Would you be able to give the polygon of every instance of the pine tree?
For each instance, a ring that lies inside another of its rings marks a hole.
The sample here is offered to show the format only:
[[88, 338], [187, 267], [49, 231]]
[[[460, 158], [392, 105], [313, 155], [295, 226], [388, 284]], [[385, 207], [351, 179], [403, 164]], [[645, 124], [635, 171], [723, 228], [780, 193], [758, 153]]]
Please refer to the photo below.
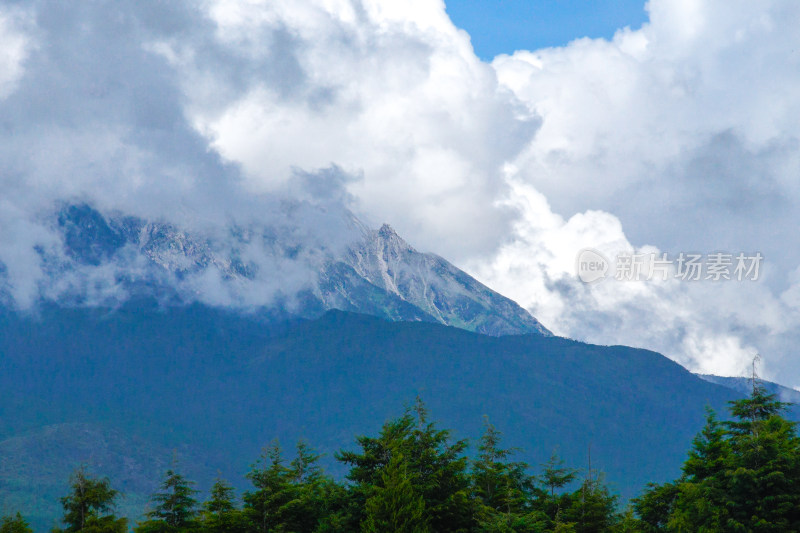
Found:
[[318, 463], [321, 455], [315, 452], [305, 441], [301, 440], [296, 447], [296, 457], [290, 462], [290, 469], [292, 473], [293, 482], [298, 484], [307, 483], [312, 483], [320, 479], [322, 475], [322, 471]]
[[538, 507], [545, 513], [553, 527], [557, 526], [563, 528], [567, 526], [563, 521], [562, 511], [573, 503], [570, 494], [561, 494], [562, 490], [576, 479], [578, 471], [565, 466], [563, 461], [554, 450], [547, 462], [541, 465], [542, 473], [538, 476], [542, 489], [538, 497]]
[[547, 516], [540, 510], [533, 509], [531, 505], [536, 490], [534, 477], [527, 474], [528, 465], [522, 462], [512, 462], [508, 460], [516, 450], [501, 449], [500, 445], [501, 433], [487, 421], [486, 428], [479, 445], [477, 459], [473, 462], [472, 473], [473, 496], [476, 500], [479, 529], [483, 531], [531, 531], [541, 527], [547, 523]]
[[254, 531], [342, 531], [342, 511], [345, 506], [345, 490], [324, 474], [318, 463], [320, 456], [304, 440], [297, 443], [296, 456], [286, 467], [279, 444], [275, 442], [267, 449], [248, 475], [256, 490], [245, 494], [245, 512]]
[[699, 434], [693, 439], [692, 446], [687, 459], [682, 468], [684, 474], [688, 480], [697, 482], [714, 478], [724, 471], [728, 464], [731, 452], [729, 444], [726, 440], [726, 432], [723, 426], [717, 419], [713, 410], [707, 408], [706, 424]]
[[291, 469], [285, 467], [280, 446], [276, 440], [264, 451], [261, 458], [247, 475], [256, 490], [245, 494], [245, 512], [256, 531], [267, 533], [271, 531], [283, 531], [283, 514], [283, 507], [293, 499], [293, 492], [291, 488], [291, 480], [294, 475]]
[[290, 488], [292, 495], [292, 500], [282, 508], [284, 527], [289, 531], [312, 531], [323, 530], [332, 528], [334, 523], [329, 519], [344, 505], [343, 496], [343, 490], [330, 478], [325, 476], [318, 462], [321, 456], [312, 449], [306, 442], [301, 440], [296, 447], [296, 456], [289, 464], [290, 476]]
[[203, 505], [202, 518], [202, 531], [210, 533], [242, 533], [248, 528], [241, 511], [236, 508], [234, 489], [227, 482], [218, 478], [212, 486], [210, 497]]
[[755, 384], [750, 398], [733, 402], [731, 410], [735, 420], [726, 423], [731, 451], [735, 461], [729, 472], [728, 494], [731, 510], [731, 522], [759, 531], [800, 531], [800, 493], [797, 489], [800, 484], [800, 441], [796, 433], [796, 423], [788, 421], [780, 416], [787, 405], [778, 401], [759, 384]]
[[368, 533], [427, 533], [431, 531], [425, 512], [425, 504], [421, 495], [414, 492], [413, 473], [409, 472], [408, 465], [401, 451], [396, 450], [391, 453], [389, 463], [381, 473], [381, 484], [375, 488], [371, 496], [365, 503], [366, 516], [361, 530]]
[[377, 438], [359, 437], [357, 441], [361, 448], [360, 453], [343, 451], [336, 455], [339, 460], [350, 466], [348, 478], [352, 483], [349, 493], [350, 501], [347, 527], [352, 530], [360, 528], [365, 519], [366, 502], [372, 495], [376, 487], [382, 487], [383, 475], [395, 451], [403, 455], [414, 493], [420, 495], [424, 501], [431, 528], [439, 532], [466, 531], [474, 527], [475, 523], [473, 504], [470, 498], [470, 481], [466, 471], [468, 463], [464, 454], [467, 444], [464, 440], [452, 442], [449, 431], [438, 429], [428, 418], [427, 410], [419, 398], [416, 404], [398, 419], [385, 423]]
[[508, 478], [510, 471], [514, 466], [507, 463], [507, 459], [512, 455], [513, 450], [504, 450], [499, 447], [501, 436], [499, 431], [487, 421], [485, 431], [481, 438], [477, 458], [473, 463], [472, 470], [473, 492], [481, 500], [484, 505], [496, 510], [504, 510], [511, 512], [508, 508], [511, 504], [508, 497], [507, 489], [510, 484]]
[[602, 477], [595, 477], [590, 468], [588, 473], [581, 485], [571, 496], [571, 505], [562, 512], [560, 518], [566, 524], [572, 524], [576, 533], [599, 533], [612, 531], [618, 523], [620, 518], [617, 513], [616, 506], [617, 497], [611, 494], [602, 481]]
[[416, 416], [415, 427], [406, 451], [409, 463], [416, 473], [417, 489], [423, 497], [429, 514], [431, 527], [436, 531], [464, 531], [472, 527], [474, 523], [473, 507], [469, 498], [470, 484], [469, 477], [467, 473], [468, 461], [464, 454], [468, 444], [466, 440], [451, 441], [451, 431], [438, 429], [434, 423], [429, 421], [427, 409], [419, 398], [414, 410]]
[[127, 530], [127, 520], [123, 518], [117, 519], [112, 512], [119, 492], [111, 488], [109, 479], [96, 479], [87, 474], [85, 467], [81, 466], [72, 476], [70, 481], [71, 493], [60, 500], [65, 513], [62, 520], [66, 525], [65, 529], [54, 529], [54, 531], [75, 532], [112, 533], [123, 532]]
[[209, 513], [219, 514], [231, 512], [236, 509], [234, 501], [235, 497], [234, 488], [221, 478], [218, 478], [213, 485], [211, 490], [210, 499], [204, 505], [204, 510]]
[[151, 498], [154, 508], [147, 513], [148, 520], [137, 527], [135, 531], [139, 533], [172, 532], [176, 533], [195, 530], [197, 526], [197, 502], [194, 495], [198, 492], [192, 488], [193, 483], [173, 469], [168, 469], [161, 487], [161, 491], [155, 494]]
[[549, 493], [552, 501], [556, 501], [556, 491], [561, 489], [573, 482], [576, 478], [578, 471], [574, 469], [564, 466], [564, 462], [554, 450], [547, 463], [542, 465], [543, 471], [540, 478], [542, 483]]
[[16, 513], [16, 516], [3, 516], [0, 520], [0, 533], [33, 533], [33, 530], [29, 526], [20, 513]]
[[667, 527], [674, 510], [676, 500], [678, 496], [679, 486], [675, 483], [667, 483], [661, 484], [649, 483], [646, 488], [645, 492], [639, 497], [632, 500], [634, 510], [641, 522], [641, 530], [647, 533], [654, 532], [667, 531]]
[[[683, 527], [722, 530], [729, 519], [727, 503], [729, 488], [729, 478], [726, 472], [731, 466], [733, 459], [726, 431], [721, 423], [717, 420], [714, 412], [708, 409], [705, 426], [693, 441], [689, 455], [683, 466], [683, 479], [678, 482], [673, 491], [662, 491], [660, 496], [672, 494], [675, 502], [665, 502], [664, 509], [669, 509], [672, 515], [667, 521], [668, 527], [679, 528]], [[660, 523], [664, 521], [662, 516], [656, 521]]]
[[778, 401], [763, 388], [754, 375], [752, 392], [749, 398], [730, 402], [733, 419], [720, 423], [710, 411], [705, 427], [695, 440], [683, 469], [683, 476], [673, 484], [652, 487], [635, 502], [637, 512], [650, 531], [800, 531], [800, 441], [796, 433], [796, 424], [780, 416], [786, 405]]

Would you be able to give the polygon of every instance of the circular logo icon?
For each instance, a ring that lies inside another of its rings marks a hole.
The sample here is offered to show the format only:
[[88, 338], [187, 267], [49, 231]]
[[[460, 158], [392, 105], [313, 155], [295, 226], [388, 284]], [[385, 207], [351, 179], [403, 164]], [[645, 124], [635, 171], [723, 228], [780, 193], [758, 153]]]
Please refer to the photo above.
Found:
[[602, 253], [594, 249], [583, 249], [578, 254], [576, 260], [576, 272], [579, 279], [585, 283], [591, 283], [599, 281], [606, 278], [609, 268], [609, 262]]

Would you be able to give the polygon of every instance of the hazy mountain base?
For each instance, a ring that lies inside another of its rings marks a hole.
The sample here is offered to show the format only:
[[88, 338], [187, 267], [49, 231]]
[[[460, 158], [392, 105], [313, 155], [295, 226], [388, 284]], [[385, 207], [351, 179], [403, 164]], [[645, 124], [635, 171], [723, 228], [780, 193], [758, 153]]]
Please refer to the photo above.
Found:
[[[571, 466], [585, 466], [590, 451], [593, 467], [606, 471], [610, 483], [626, 498], [639, 492], [646, 482], [674, 479], [694, 434], [703, 426], [705, 404], [723, 412], [727, 401], [740, 396], [731, 390], [706, 382], [657, 353], [625, 347], [602, 347], [541, 335], [490, 337], [429, 323], [393, 323], [362, 315], [331, 311], [318, 320], [280, 323], [199, 305], [165, 308], [140, 300], [116, 310], [46, 307], [35, 318], [7, 312], [0, 317], [0, 432], [4, 483], [0, 506], [29, 500], [20, 510], [39, 524], [52, 525], [52, 509], [37, 507], [35, 495], [63, 494], [70, 469], [83, 460], [99, 473], [114, 474], [129, 502], [139, 502], [153, 490], [135, 479], [158, 479], [149, 472], [170, 460], [170, 449], [177, 448], [187, 474], [207, 487], [217, 470], [241, 487], [244, 474], [262, 447], [276, 437], [289, 445], [302, 436], [325, 454], [334, 474], [341, 474], [331, 460], [332, 452], [358, 434], [371, 433], [419, 393], [446, 426], [459, 429], [456, 437], [479, 437], [484, 415], [509, 436], [508, 445], [523, 448], [520, 458], [534, 464], [546, 461], [556, 446]], [[113, 444], [107, 454], [81, 434], [87, 427]], [[13, 442], [25, 433], [24, 455]], [[58, 446], [71, 450], [53, 457], [48, 450]], [[134, 471], [129, 477], [117, 475], [127, 464]], [[57, 430], [39, 429], [56, 424]]]
[[[793, 404], [788, 407], [789, 417], [794, 420], [800, 420], [800, 391], [775, 383], [758, 379], [758, 383], [762, 385], [769, 394], [773, 394], [779, 401]], [[749, 395], [753, 389], [753, 382], [752, 378], [746, 377], [727, 377], [703, 374], [696, 374], [701, 378], [712, 383], [728, 387], [745, 395]]]
[[[117, 503], [117, 511], [124, 515], [139, 516], [148, 503], [148, 494], [170, 463], [171, 450], [112, 428], [92, 424], [65, 423], [45, 426], [0, 441], [0, 515], [10, 513], [15, 509], [21, 509], [31, 513], [30, 518], [37, 531], [46, 531], [55, 526], [62, 511], [59, 500], [64, 495], [69, 474], [79, 465], [85, 463], [93, 469], [119, 480], [120, 485], [126, 487], [126, 493]], [[207, 477], [213, 472], [203, 472], [204, 462], [192, 455], [190, 450], [180, 449], [180, 455], [193, 470], [202, 472]]]

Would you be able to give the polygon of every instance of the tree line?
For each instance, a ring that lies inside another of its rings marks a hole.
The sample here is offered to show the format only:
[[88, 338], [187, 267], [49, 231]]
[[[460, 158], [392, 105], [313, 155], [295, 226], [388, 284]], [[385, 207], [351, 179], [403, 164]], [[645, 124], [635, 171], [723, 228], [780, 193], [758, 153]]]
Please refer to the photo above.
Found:
[[[450, 431], [436, 426], [420, 400], [400, 417], [385, 423], [376, 437], [358, 436], [356, 451], [340, 451], [334, 457], [349, 468], [343, 483], [326, 474], [319, 464], [320, 456], [304, 441], [297, 444], [292, 460], [287, 460], [277, 442], [268, 447], [247, 475], [252, 487], [239, 496], [228, 482], [217, 478], [204, 502], [199, 500], [194, 484], [174, 468], [167, 471], [143, 519], [135, 523], [114, 514], [115, 503], [120, 495], [106, 478], [93, 477], [81, 468], [72, 475], [69, 494], [60, 499], [63, 509], [62, 526], [52, 532], [120, 533], [132, 530], [137, 533], [284, 533], [365, 532], [369, 533], [508, 532], [610, 533], [635, 532], [783, 532], [800, 531], [800, 444], [795, 423], [783, 418], [785, 405], [754, 381], [751, 397], [731, 402], [731, 420], [721, 421], [709, 410], [705, 426], [694, 440], [679, 478], [669, 483], [648, 485], [641, 495], [622, 509], [618, 497], [610, 492], [601, 475], [590, 468], [582, 472], [565, 466], [556, 454], [534, 474], [528, 464], [514, 460], [515, 450], [502, 447], [501, 433], [487, 421], [474, 458], [466, 456], [467, 441], [453, 439]], [[23, 517], [17, 513], [0, 519], [0, 533], [26, 533], [31, 531]]]

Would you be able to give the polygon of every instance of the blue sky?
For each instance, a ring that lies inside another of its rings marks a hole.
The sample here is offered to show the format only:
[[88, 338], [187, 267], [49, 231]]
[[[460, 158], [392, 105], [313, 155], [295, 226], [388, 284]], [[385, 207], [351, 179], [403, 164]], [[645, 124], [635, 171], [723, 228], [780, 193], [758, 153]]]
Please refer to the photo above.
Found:
[[644, 0], [502, 0], [491, 2], [476, 0], [446, 0], [447, 11], [454, 23], [470, 34], [476, 54], [484, 60], [490, 60], [496, 55], [522, 49], [532, 50], [547, 47], [564, 45], [577, 38], [585, 37], [598, 38], [610, 38], [618, 28], [627, 26], [637, 30], [647, 19]]

